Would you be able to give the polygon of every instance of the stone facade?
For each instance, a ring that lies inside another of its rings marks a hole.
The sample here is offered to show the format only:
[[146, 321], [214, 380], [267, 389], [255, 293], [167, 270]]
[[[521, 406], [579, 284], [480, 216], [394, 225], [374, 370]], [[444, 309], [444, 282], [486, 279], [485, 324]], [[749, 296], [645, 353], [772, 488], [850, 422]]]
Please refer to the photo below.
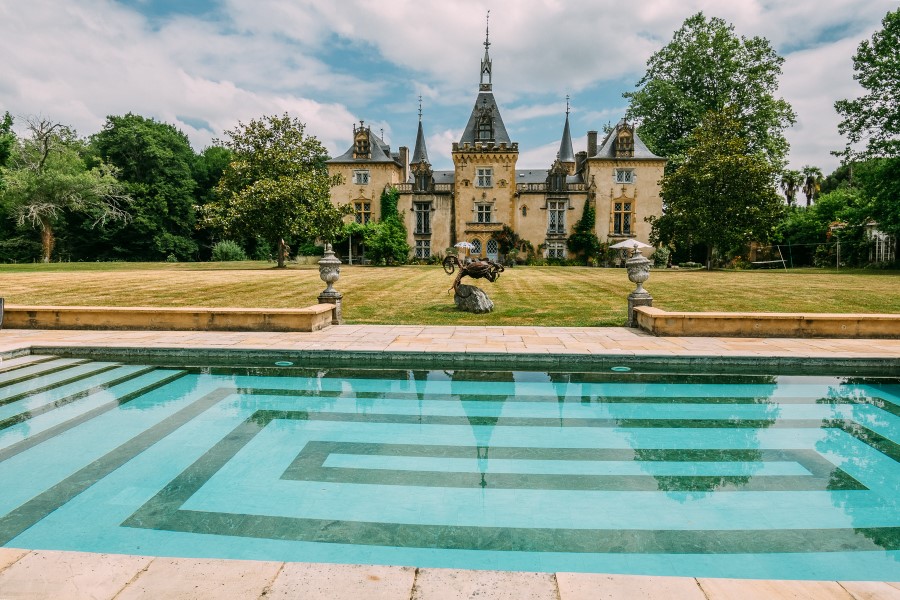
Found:
[[[598, 143], [597, 131], [588, 131], [587, 149], [574, 154], [567, 111], [557, 160], [546, 170], [517, 170], [518, 144], [510, 140], [492, 92], [491, 65], [486, 38], [478, 96], [461, 138], [452, 148], [453, 171], [432, 171], [425, 144], [421, 113], [414, 153], [407, 163], [408, 149], [402, 146], [397, 154], [362, 124], [354, 129], [354, 146], [338, 158], [329, 161], [329, 172], [342, 174], [345, 183], [333, 189], [332, 200], [337, 204], [352, 203], [357, 213], [347, 218], [362, 223], [380, 215], [380, 196], [386, 187], [395, 187], [401, 192], [398, 207], [404, 216], [413, 258], [442, 255], [457, 242], [470, 241], [475, 247], [471, 255], [498, 259], [497, 243], [491, 237], [506, 224], [547, 258], [567, 258], [566, 242], [588, 201], [594, 204], [597, 217], [594, 231], [600, 240], [614, 243], [632, 238], [649, 243], [650, 226], [645, 217], [662, 215], [660, 184], [666, 160], [651, 153], [636, 134], [632, 125], [623, 119]], [[360, 183], [360, 170], [369, 172], [365, 184]]]

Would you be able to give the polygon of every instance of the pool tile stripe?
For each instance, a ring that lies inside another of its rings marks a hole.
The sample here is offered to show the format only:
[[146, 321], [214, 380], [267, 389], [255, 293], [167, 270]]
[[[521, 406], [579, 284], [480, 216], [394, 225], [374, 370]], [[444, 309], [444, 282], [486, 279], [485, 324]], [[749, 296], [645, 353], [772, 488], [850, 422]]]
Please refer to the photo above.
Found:
[[364, 399], [393, 399], [413, 401], [427, 399], [433, 401], [460, 402], [538, 402], [545, 403], [578, 402], [585, 404], [631, 404], [635, 403], [676, 405], [689, 404], [730, 405], [738, 404], [761, 405], [795, 404], [840, 405], [871, 405], [900, 418], [900, 406], [878, 397], [866, 396], [854, 396], [829, 398], [813, 397], [785, 397], [751, 396], [743, 397], [723, 396], [707, 397], [664, 395], [656, 396], [646, 395], [637, 400], [635, 396], [569, 395], [561, 397], [556, 395], [526, 395], [453, 393], [387, 391], [383, 392], [363, 391], [299, 389], [271, 389], [242, 387], [238, 389], [239, 393], [246, 394], [306, 398], [335, 398], [350, 397]]
[[409, 456], [422, 457], [504, 459], [532, 460], [631, 461], [661, 462], [664, 456], [673, 461], [691, 461], [698, 456], [708, 456], [707, 462], [725, 462], [727, 457], [711, 458], [716, 453], [708, 451], [662, 450], [643, 451], [552, 448], [518, 448], [458, 446], [420, 446], [310, 441], [283, 474], [282, 479], [342, 483], [460, 488], [474, 488], [618, 491], [773, 491], [866, 490], [864, 485], [811, 450], [774, 451], [746, 450], [729, 452], [736, 460], [750, 463], [760, 461], [764, 454], [769, 462], [777, 460], [797, 462], [810, 471], [810, 476], [760, 475], [667, 475], [663, 478], [655, 475], [595, 475], [573, 474], [482, 473], [442, 471], [420, 471], [339, 467], [328, 467], [324, 465], [331, 453], [379, 456]]

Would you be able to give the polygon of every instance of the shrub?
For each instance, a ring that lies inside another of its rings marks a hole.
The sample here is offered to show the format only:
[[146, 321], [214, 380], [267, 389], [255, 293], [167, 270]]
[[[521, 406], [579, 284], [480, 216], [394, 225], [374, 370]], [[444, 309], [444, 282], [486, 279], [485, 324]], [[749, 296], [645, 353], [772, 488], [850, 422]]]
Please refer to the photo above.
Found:
[[671, 252], [669, 248], [665, 247], [660, 247], [653, 253], [652, 258], [653, 262], [653, 266], [659, 268], [664, 268], [668, 266], [668, 262]]
[[223, 240], [218, 242], [213, 246], [211, 256], [211, 261], [243, 261], [248, 259], [246, 254], [239, 244], [230, 240]]

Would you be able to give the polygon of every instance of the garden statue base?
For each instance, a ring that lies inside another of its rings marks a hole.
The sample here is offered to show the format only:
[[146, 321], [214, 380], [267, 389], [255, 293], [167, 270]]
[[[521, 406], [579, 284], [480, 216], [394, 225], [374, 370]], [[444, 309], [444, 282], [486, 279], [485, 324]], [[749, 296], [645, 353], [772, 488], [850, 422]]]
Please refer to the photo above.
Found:
[[634, 307], [643, 306], [652, 307], [653, 298], [648, 292], [645, 291], [641, 292], [632, 292], [628, 297], [628, 318], [627, 327], [638, 327], [637, 317], [634, 311]]
[[480, 287], [459, 284], [454, 295], [454, 301], [457, 308], [464, 311], [475, 313], [487, 313], [493, 310], [494, 304], [484, 291]]

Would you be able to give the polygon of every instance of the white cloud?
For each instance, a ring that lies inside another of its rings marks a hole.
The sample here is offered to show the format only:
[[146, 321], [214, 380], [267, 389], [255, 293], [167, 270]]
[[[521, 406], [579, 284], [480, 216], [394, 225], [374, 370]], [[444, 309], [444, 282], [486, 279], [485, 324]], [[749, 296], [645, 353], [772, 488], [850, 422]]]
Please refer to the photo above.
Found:
[[178, 124], [198, 149], [241, 120], [287, 111], [305, 121], [332, 153], [343, 152], [350, 143], [351, 124], [362, 118], [384, 132], [393, 147], [413, 144], [415, 139], [390, 139], [414, 134], [418, 94], [424, 96], [426, 132], [430, 123], [438, 132], [428, 138], [429, 153], [438, 168], [450, 168], [450, 151], [477, 92], [479, 62], [484, 51], [484, 14], [490, 7], [494, 89], [507, 125], [518, 132], [523, 167], [546, 168], [556, 153], [561, 129], [565, 94], [573, 95], [573, 131], [599, 128], [622, 117], [624, 106], [620, 94], [640, 78], [652, 53], [667, 43], [685, 18], [699, 11], [733, 22], [738, 35], [767, 37], [786, 57], [780, 93], [795, 107], [799, 122], [789, 133], [792, 165], [817, 164], [827, 171], [837, 163], [828, 151], [841, 148], [832, 102], [857, 95], [849, 60], [857, 44], [878, 28], [885, 13], [898, 7], [896, 0], [795, 0], [789, 3], [766, 0], [644, 0], [640, 2], [553, 0], [393, 0], [385, 4], [364, 0], [343, 0], [338, 4], [312, 0], [224, 0], [209, 18], [179, 16], [150, 19], [112, 0], [30, 0], [26, 2], [0, 2], [0, 49], [5, 59], [0, 91], [0, 108], [16, 115], [41, 114], [76, 127], [82, 135], [98, 131], [108, 114], [132, 112]]

